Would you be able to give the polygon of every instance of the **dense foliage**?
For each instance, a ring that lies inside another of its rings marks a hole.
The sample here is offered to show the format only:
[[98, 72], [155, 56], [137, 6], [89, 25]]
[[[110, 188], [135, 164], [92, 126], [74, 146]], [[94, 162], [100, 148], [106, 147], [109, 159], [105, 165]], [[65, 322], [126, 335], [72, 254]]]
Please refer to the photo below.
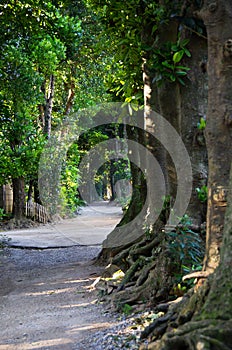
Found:
[[[0, 34], [1, 38], [0, 71], [0, 118], [1, 122], [0, 161], [1, 167], [0, 184], [11, 183], [12, 179], [23, 178], [29, 187], [30, 181], [36, 181], [39, 160], [41, 152], [46, 142], [46, 138], [50, 137], [51, 129], [56, 127], [61, 122], [65, 115], [104, 100], [105, 96], [103, 69], [109, 59], [96, 49], [96, 38], [101, 29], [94, 14], [89, 11], [81, 1], [61, 1], [37, 2], [29, 1], [10, 1], [0, 4], [0, 13], [1, 23]], [[69, 206], [73, 209], [77, 202], [77, 195], [73, 194], [74, 189], [72, 179], [75, 179], [75, 192], [77, 188], [77, 173], [78, 151], [76, 151], [75, 166], [71, 155], [67, 160], [67, 168], [62, 173], [63, 191]]]

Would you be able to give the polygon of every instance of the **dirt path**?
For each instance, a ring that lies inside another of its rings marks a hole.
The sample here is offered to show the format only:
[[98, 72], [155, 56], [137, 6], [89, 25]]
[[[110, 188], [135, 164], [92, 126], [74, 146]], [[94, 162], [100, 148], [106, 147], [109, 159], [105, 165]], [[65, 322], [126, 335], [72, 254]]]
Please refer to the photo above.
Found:
[[95, 304], [97, 293], [89, 288], [101, 271], [100, 267], [93, 266], [91, 262], [83, 261], [97, 254], [97, 247], [72, 247], [74, 248], [50, 249], [45, 251], [37, 250], [28, 250], [10, 249], [5, 257], [1, 256], [0, 276], [1, 274], [0, 295], [0, 350], [55, 349], [85, 349], [84, 345], [78, 345], [93, 332], [108, 327], [115, 322], [103, 313], [103, 306]]
[[[67, 246], [62, 248], [44, 249], [27, 249], [22, 249], [26, 236], [29, 244], [27, 230], [21, 231], [17, 239], [22, 248], [8, 248], [0, 257], [0, 350], [69, 350], [86, 350], [85, 341], [91, 333], [104, 329], [115, 324], [116, 320], [106, 314], [102, 306], [96, 303], [97, 295], [95, 290], [89, 288], [96, 278], [100, 275], [102, 268], [93, 265], [91, 260], [100, 252], [101, 245], [77, 246]], [[102, 214], [94, 213], [99, 233], [100, 221], [106, 226], [106, 220]], [[114, 219], [110, 219], [112, 229], [120, 218], [116, 213]], [[102, 240], [106, 237], [103, 229], [103, 234], [97, 238]], [[54, 235], [51, 239], [55, 247]], [[36, 238], [33, 230], [34, 245]], [[95, 348], [93, 343], [92, 348], [88, 346], [88, 350]], [[95, 224], [91, 217], [91, 224]], [[28, 235], [32, 238], [30, 231]], [[66, 242], [70, 241], [68, 236]]]
[[41, 225], [38, 227], [27, 229], [5, 231], [1, 232], [11, 238], [11, 245], [16, 247], [41, 248], [65, 247], [79, 245], [92, 245], [101, 244], [106, 237], [120, 220], [122, 216], [122, 211], [120, 207], [104, 202], [98, 202], [82, 209], [79, 216], [78, 214], [75, 218], [63, 220], [52, 224]]

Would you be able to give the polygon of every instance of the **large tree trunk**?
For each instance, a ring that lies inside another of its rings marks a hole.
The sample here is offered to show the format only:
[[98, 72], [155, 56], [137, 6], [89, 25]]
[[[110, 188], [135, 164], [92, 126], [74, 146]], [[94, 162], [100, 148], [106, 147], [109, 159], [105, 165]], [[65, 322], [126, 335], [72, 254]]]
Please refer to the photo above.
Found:
[[[180, 135], [181, 125], [181, 102], [180, 87], [177, 82], [170, 82], [163, 80], [161, 85], [158, 89], [158, 100], [160, 113], [173, 127]], [[167, 152], [166, 155], [166, 161], [165, 163], [167, 175], [168, 192], [167, 193], [170, 197], [172, 203], [176, 197], [177, 183], [177, 176], [175, 166], [171, 157]], [[166, 42], [170, 42], [174, 43], [177, 41], [178, 27], [177, 23], [174, 21], [172, 21], [167, 24], [162, 25], [159, 29], [159, 41], [157, 46], [162, 48]]]
[[[113, 264], [117, 265], [125, 271], [127, 271], [121, 289], [125, 288], [128, 282], [134, 283], [136, 288], [132, 291], [129, 289], [121, 290], [119, 295], [117, 292], [115, 298], [116, 303], [135, 303], [137, 300], [148, 299], [155, 304], [161, 298], [168, 298], [169, 293], [173, 286], [175, 273], [179, 272], [179, 268], [172, 260], [168, 252], [165, 232], [160, 232], [165, 224], [166, 215], [160, 215], [159, 220], [152, 222], [152, 218], [156, 210], [155, 186], [166, 185], [166, 193], [171, 195], [175, 199], [177, 190], [178, 182], [176, 169], [183, 168], [187, 163], [181, 163], [181, 158], [185, 159], [184, 154], [180, 154], [180, 148], [175, 131], [181, 133], [182, 116], [180, 87], [178, 83], [163, 82], [163, 86], [159, 87], [154, 83], [154, 74], [149, 67], [147, 62], [149, 57], [144, 57], [143, 71], [144, 91], [144, 117], [145, 143], [147, 149], [151, 152], [153, 159], [150, 158], [146, 160], [147, 184], [155, 183], [148, 188], [152, 188], [154, 193], [148, 193], [148, 205], [146, 214], [139, 226], [135, 227], [132, 223], [127, 230], [144, 232], [142, 238], [130, 247], [126, 245], [114, 250], [111, 249], [107, 257], [111, 256]], [[163, 24], [159, 31], [160, 45], [167, 41], [177, 42], [177, 23], [173, 21], [169, 26]], [[174, 164], [173, 159], [167, 153], [162, 142], [157, 141], [159, 140], [158, 130], [172, 139], [172, 156], [174, 153], [178, 164]], [[171, 126], [172, 134], [165, 130], [159, 129], [154, 121], [154, 110], [159, 112]], [[153, 171], [155, 159], [158, 162], [163, 172], [165, 185], [159, 183], [157, 174]], [[147, 45], [151, 46], [151, 28], [144, 28], [143, 39]], [[184, 135], [190, 135], [197, 124], [196, 116], [194, 112], [190, 117], [195, 118], [188, 127], [188, 132], [185, 131]], [[178, 211], [183, 206], [184, 198], [180, 198]], [[117, 235], [117, 231], [115, 230], [110, 235]], [[136, 200], [134, 202], [136, 206], [140, 201]], [[163, 209], [160, 214], [165, 214]], [[188, 181], [187, 177], [184, 181]], [[127, 217], [130, 212], [128, 210]]]
[[24, 178], [21, 177], [21, 178], [12, 179], [13, 191], [13, 214], [15, 219], [17, 220], [21, 220], [25, 215], [25, 189]]
[[[213, 274], [206, 285], [206, 283], [200, 288], [199, 292], [192, 297], [189, 302], [189, 310], [194, 307], [198, 303], [203, 303], [202, 309], [198, 310], [190, 322], [185, 324], [172, 332], [166, 333], [160, 341], [157, 341], [146, 346], [142, 346], [141, 349], [166, 350], [200, 350], [231, 350], [232, 328], [232, 321], [231, 317], [232, 313], [232, 283], [231, 279], [232, 257], [232, 190], [232, 168], [231, 166], [230, 187], [230, 192], [228, 202], [228, 206], [225, 219], [224, 232], [219, 264], [214, 275]], [[181, 319], [179, 315], [179, 320]]]
[[219, 251], [222, 239], [225, 211], [226, 207], [230, 165], [232, 157], [231, 153], [232, 137], [232, 107], [231, 103], [232, 99], [232, 38], [231, 31], [232, 3], [229, 1], [208, 1], [203, 7], [201, 14], [206, 26], [208, 35], [208, 73], [209, 83], [208, 106], [206, 129], [205, 133], [208, 153], [209, 174], [208, 181], [208, 190], [207, 229], [205, 269], [212, 272], [219, 263]]
[[[205, 277], [216, 270], [182, 307], [178, 317], [175, 322], [170, 323], [171, 328], [176, 328], [173, 332], [168, 333], [159, 341], [149, 345], [148, 349], [164, 350], [179, 349], [193, 350], [203, 349], [231, 349], [232, 330], [232, 322], [231, 318], [232, 308], [231, 289], [232, 291], [231, 277], [232, 257], [231, 253], [232, 245], [232, 178], [231, 159], [232, 131], [231, 127], [232, 97], [232, 42], [231, 33], [232, 3], [221, 1], [209, 1], [204, 3], [201, 14], [207, 28], [208, 38], [208, 75], [209, 81], [206, 138], [208, 150], [209, 170], [208, 190], [207, 235], [207, 248], [203, 273]], [[225, 221], [225, 212], [228, 202], [229, 204]], [[229, 185], [229, 173], [231, 174]], [[221, 246], [221, 255], [219, 253]]]
[[199, 200], [196, 189], [208, 184], [207, 183], [207, 151], [205, 143], [204, 130], [198, 129], [197, 125], [200, 121], [201, 118], [205, 118], [207, 109], [207, 89], [208, 85], [207, 78], [207, 74], [202, 71], [201, 67], [201, 63], [204, 62], [207, 56], [207, 40], [188, 30], [184, 30], [183, 37], [190, 39], [188, 47], [191, 53], [191, 59], [188, 58], [184, 59], [182, 64], [190, 68], [187, 79], [185, 79], [185, 86], [181, 86], [181, 136], [191, 160], [192, 172], [192, 194], [188, 208], [186, 212], [195, 225], [199, 226], [206, 221], [206, 209], [207, 203]]

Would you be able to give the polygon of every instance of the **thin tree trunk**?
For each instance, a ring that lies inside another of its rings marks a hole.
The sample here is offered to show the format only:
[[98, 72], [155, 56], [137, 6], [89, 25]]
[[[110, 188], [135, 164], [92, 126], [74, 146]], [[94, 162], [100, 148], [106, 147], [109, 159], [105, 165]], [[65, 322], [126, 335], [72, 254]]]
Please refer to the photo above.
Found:
[[110, 160], [109, 178], [109, 179], [111, 191], [111, 196], [110, 200], [112, 200], [112, 201], [116, 199], [116, 195], [114, 179], [115, 166], [114, 165], [114, 160]]
[[53, 74], [51, 74], [49, 84], [48, 90], [45, 107], [44, 112], [44, 131], [45, 135], [49, 138], [51, 134], [51, 129], [52, 111], [53, 104], [54, 90], [54, 85], [55, 79]]
[[71, 82], [70, 87], [68, 90], [68, 95], [66, 103], [65, 111], [65, 115], [68, 115], [70, 113], [73, 106], [73, 104], [75, 96], [75, 85], [76, 84], [72, 83]]
[[33, 200], [34, 198], [34, 202], [40, 204], [42, 204], [40, 198], [38, 186], [38, 180], [33, 179], [35, 180], [30, 180], [29, 183], [28, 196], [27, 200], [28, 202]]
[[[39, 115], [39, 121], [44, 131], [45, 125], [45, 104], [40, 104], [38, 105]], [[46, 80], [44, 80], [41, 86], [41, 90], [43, 94], [45, 102], [46, 100]]]
[[27, 199], [28, 202], [32, 201], [33, 193], [33, 182], [35, 181], [31, 180], [29, 182], [29, 186], [28, 190]]
[[38, 179], [34, 180], [33, 184], [34, 188], [34, 199], [35, 203], [41, 204], [42, 206], [41, 198], [40, 200], [40, 195], [38, 185], [38, 180], [36, 180]]
[[12, 179], [13, 191], [13, 211], [14, 217], [16, 220], [20, 220], [24, 217], [25, 209], [25, 189], [24, 178], [22, 177], [20, 178], [18, 178]]

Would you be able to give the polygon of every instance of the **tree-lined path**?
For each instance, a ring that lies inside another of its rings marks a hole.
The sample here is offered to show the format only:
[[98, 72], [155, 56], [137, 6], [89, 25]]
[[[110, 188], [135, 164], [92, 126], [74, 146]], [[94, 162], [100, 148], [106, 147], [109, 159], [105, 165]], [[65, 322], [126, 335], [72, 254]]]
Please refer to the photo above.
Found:
[[[231, 33], [232, 1], [212, 0], [157, 1], [141, 0], [116, 1], [112, 0], [9, 0], [0, 2], [0, 162], [0, 225], [18, 229], [25, 227], [30, 207], [38, 207], [45, 216], [49, 213], [51, 224], [37, 228], [31, 223], [33, 229], [5, 232], [11, 239], [9, 246], [0, 257], [1, 289], [0, 308], [1, 349], [81, 349], [110, 350], [125, 348], [145, 350], [198, 350], [231, 349], [232, 329], [232, 286], [231, 282], [232, 216], [232, 171], [231, 167], [232, 123], [232, 38]], [[82, 342], [84, 331], [99, 328], [105, 321], [95, 308], [92, 313], [92, 300], [86, 289], [100, 275], [96, 287], [112, 309], [128, 315], [133, 310], [146, 312], [148, 307], [154, 313], [135, 346], [103, 346], [101, 336], [99, 347], [88, 336], [89, 346]], [[95, 206], [86, 208], [74, 219], [56, 223], [56, 217], [70, 217], [84, 203], [101, 199], [120, 202], [125, 215], [110, 207]], [[106, 269], [102, 276], [96, 266], [88, 263], [95, 256]]]

